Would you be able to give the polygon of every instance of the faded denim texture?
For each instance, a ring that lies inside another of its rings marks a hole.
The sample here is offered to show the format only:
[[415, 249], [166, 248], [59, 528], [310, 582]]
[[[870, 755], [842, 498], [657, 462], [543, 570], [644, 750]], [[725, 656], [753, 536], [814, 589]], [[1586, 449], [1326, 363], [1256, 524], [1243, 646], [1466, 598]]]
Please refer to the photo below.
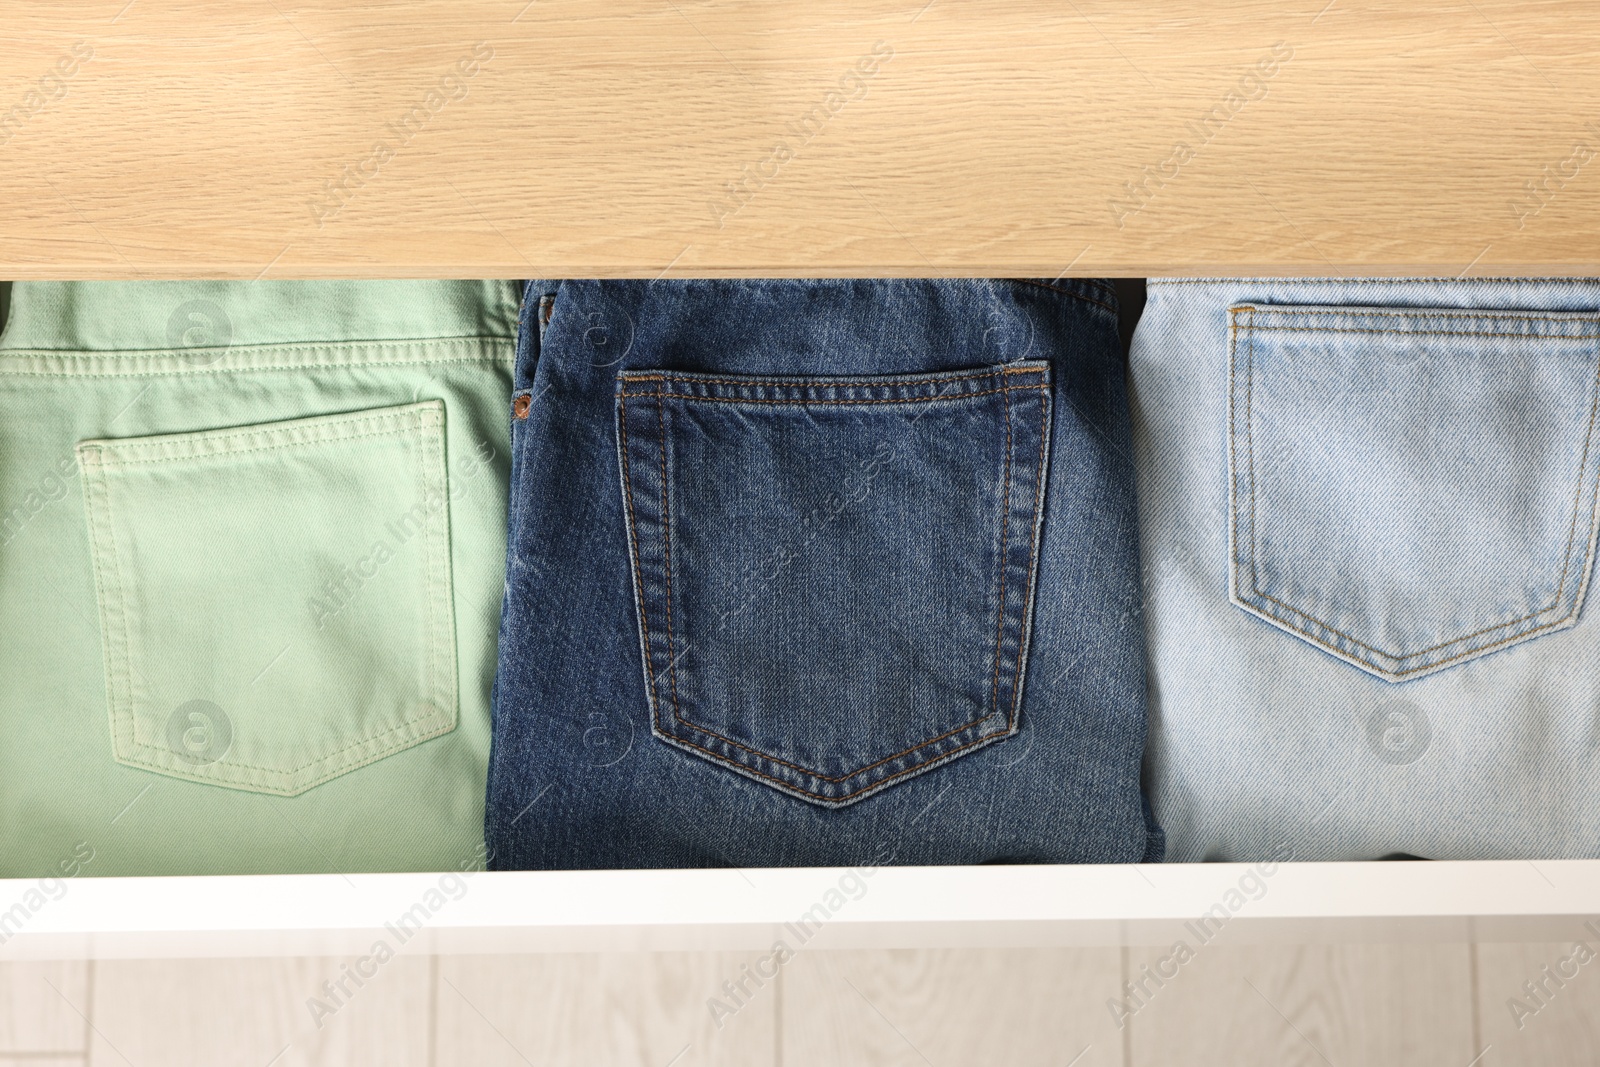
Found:
[[1152, 697], [1149, 769], [1153, 801], [1175, 860], [1260, 860], [1287, 846], [1296, 859], [1589, 857], [1599, 854], [1600, 630], [1584, 609], [1596, 534], [1597, 400], [1600, 383], [1600, 283], [1564, 280], [1154, 280], [1133, 344], [1132, 379]]
[[1145, 729], [1143, 661], [1125, 378], [1110, 287], [1093, 281], [827, 281], [531, 282], [524, 306], [514, 409], [512, 511], [486, 833], [499, 869], [1138, 861], [1161, 853], [1138, 788]]

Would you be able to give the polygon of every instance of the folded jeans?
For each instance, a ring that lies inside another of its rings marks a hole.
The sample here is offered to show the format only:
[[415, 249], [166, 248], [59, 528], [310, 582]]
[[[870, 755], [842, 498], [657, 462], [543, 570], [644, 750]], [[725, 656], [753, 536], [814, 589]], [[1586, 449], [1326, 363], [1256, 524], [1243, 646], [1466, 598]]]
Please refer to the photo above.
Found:
[[1161, 853], [1138, 786], [1145, 725], [1131, 454], [1113, 295], [1099, 282], [832, 280], [530, 283], [523, 305], [512, 432], [512, 510], [487, 820], [491, 863], [505, 869], [1138, 861]]
[[1355, 860], [1403, 854], [1439, 859], [1597, 857], [1600, 838], [1600, 624], [1584, 601], [1593, 567], [1600, 457], [1600, 282], [1532, 279], [1152, 279], [1131, 362], [1151, 689], [1150, 792], [1175, 860]]
[[0, 349], [0, 737], [0, 876], [37, 877], [87, 847], [95, 875], [171, 875], [456, 869], [482, 859], [482, 817], [509, 462], [506, 422], [519, 290], [508, 282], [260, 282], [17, 283]]

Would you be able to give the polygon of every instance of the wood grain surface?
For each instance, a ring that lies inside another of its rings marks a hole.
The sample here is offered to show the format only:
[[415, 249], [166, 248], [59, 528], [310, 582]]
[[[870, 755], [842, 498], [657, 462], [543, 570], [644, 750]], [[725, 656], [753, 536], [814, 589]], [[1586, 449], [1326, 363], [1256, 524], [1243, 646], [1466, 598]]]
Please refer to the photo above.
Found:
[[1478, 971], [1478, 1002], [1482, 1043], [1489, 1047], [1481, 1067], [1546, 1067], [1590, 1065], [1600, 1062], [1600, 956], [1594, 951], [1600, 944], [1593, 931], [1575, 924], [1568, 941], [1531, 944], [1481, 944], [1476, 947]]
[[[410, 1065], [417, 1067], [623, 1064], [641, 1067], [982, 1064], [1069, 1067], [1141, 1067], [1146, 1064], [1239, 1065], [1438, 1065], [1442, 1067], [1589, 1067], [1600, 1055], [1600, 958], [1575, 951], [1597, 943], [1594, 934], [1576, 926], [1567, 941], [1529, 944], [1459, 943], [1204, 945], [1175, 967], [1168, 948], [970, 949], [800, 951], [761, 984], [747, 977], [758, 954], [726, 952], [393, 957], [357, 987], [348, 976], [348, 958], [285, 958], [0, 963], [0, 1063], [264, 1067]], [[324, 991], [324, 982], [343, 983], [348, 997]], [[730, 996], [724, 983], [744, 982], [744, 993]], [[312, 1013], [318, 1000], [338, 1010]], [[711, 1012], [713, 1001], [736, 1010]]]
[[1168, 950], [1130, 950], [1130, 976], [1145, 978], [1144, 966], [1173, 975], [1163, 986], [1146, 979], [1144, 999], [1127, 1019], [1131, 1033], [1130, 1067], [1183, 1063], [1237, 1067], [1324, 1067], [1328, 1064], [1377, 1067], [1482, 1067], [1473, 1043], [1475, 1021], [1471, 980], [1471, 945], [1443, 943], [1244, 946], [1223, 943], [1224, 934], [1211, 944], [1194, 943], [1194, 957], [1180, 964]]
[[[777, 992], [770, 980], [759, 986], [746, 979], [747, 998], [729, 999], [720, 984], [743, 978], [741, 969], [760, 959], [760, 953], [637, 953], [439, 957], [438, 965], [436, 1065], [467, 1067], [589, 1067], [601, 1064], [634, 1064], [667, 1067], [775, 1067]], [[713, 997], [729, 1008], [727, 1014], [707, 1011]]]
[[89, 963], [79, 961], [0, 962], [0, 1063], [8, 1059], [48, 1059], [71, 1062], [84, 1055], [89, 1029], [87, 1014], [89, 1007]]
[[932, 1064], [990, 1064], [1014, 1067], [1124, 1067], [1124, 1041], [1103, 1005], [1117, 995], [1121, 977], [1119, 948], [1089, 949], [966, 949], [822, 952], [800, 953], [783, 969], [782, 1065], [835, 1065], [842, 1067], [923, 1067]]
[[953, 0], [617, 0], [367, 0], [8, 0], [0, 24], [0, 277], [627, 276], [881, 274], [1435, 273], [1600, 273], [1600, 7], [1575, 0], [1474, 0], [1416, 6], [1363, 0], [958, 3]]

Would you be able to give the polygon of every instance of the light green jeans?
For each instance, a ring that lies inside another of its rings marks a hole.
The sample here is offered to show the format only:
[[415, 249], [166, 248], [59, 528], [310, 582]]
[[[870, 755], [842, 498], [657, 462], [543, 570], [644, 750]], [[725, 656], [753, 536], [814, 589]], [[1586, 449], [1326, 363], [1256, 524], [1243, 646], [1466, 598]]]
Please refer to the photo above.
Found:
[[130, 875], [458, 869], [479, 859], [495, 647], [503, 580], [510, 380], [519, 292], [513, 282], [16, 283], [0, 348], [0, 876]]

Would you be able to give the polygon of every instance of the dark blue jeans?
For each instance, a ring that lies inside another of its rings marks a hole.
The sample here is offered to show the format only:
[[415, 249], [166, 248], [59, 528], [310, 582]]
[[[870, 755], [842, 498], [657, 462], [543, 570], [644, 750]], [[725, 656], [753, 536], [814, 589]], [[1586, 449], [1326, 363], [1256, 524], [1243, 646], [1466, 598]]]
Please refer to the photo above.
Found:
[[1144, 661], [1125, 374], [1111, 289], [1095, 282], [826, 280], [530, 283], [524, 304], [514, 411], [510, 541], [489, 785], [487, 833], [493, 867], [515, 869], [1137, 861], [1160, 858], [1162, 838], [1145, 813], [1139, 779], [1145, 732]]

